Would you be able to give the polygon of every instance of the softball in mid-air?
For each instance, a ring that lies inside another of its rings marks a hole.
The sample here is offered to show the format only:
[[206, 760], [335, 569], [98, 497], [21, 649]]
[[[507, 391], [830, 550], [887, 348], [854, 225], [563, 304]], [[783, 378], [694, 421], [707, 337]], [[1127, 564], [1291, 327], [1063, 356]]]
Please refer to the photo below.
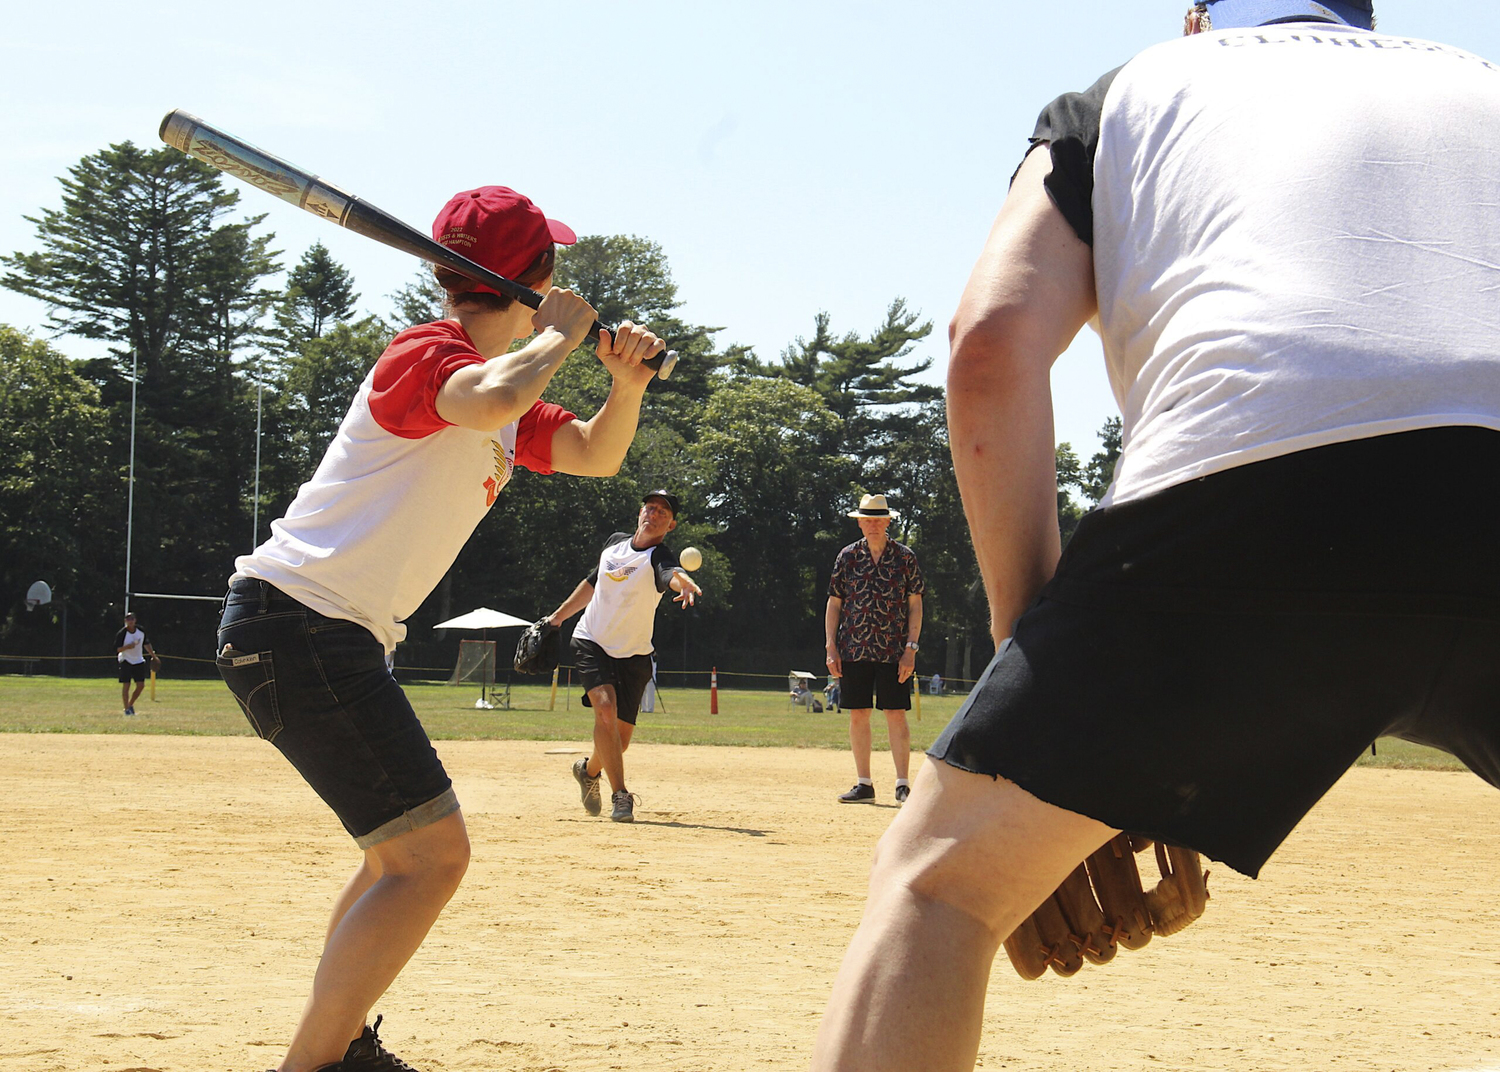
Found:
[[679, 555], [679, 564], [688, 571], [695, 571], [701, 567], [703, 560], [702, 552], [695, 547], [686, 547]]

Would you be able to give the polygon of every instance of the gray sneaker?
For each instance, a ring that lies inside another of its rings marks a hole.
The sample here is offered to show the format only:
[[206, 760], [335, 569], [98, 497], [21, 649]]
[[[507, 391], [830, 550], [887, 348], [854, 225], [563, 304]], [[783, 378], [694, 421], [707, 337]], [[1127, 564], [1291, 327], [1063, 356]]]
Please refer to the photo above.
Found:
[[634, 822], [634, 816], [633, 810], [636, 800], [635, 795], [623, 790], [612, 792], [612, 803], [613, 807], [611, 819], [616, 822]]
[[586, 812], [592, 816], [598, 816], [601, 812], [600, 775], [590, 777], [587, 773], [588, 758], [580, 758], [572, 767], [573, 775], [580, 785], [582, 803]]

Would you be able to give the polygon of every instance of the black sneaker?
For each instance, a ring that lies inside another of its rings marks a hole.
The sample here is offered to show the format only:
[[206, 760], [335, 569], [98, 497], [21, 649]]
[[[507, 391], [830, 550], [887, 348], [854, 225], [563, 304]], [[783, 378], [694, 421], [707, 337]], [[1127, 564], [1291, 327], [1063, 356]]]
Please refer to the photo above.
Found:
[[623, 790], [612, 792], [612, 800], [613, 810], [610, 818], [616, 822], [634, 822], [633, 810], [636, 799], [635, 795]]
[[898, 804], [903, 804], [908, 798], [910, 794], [910, 786], [903, 784], [896, 787], [894, 793], [894, 798]]
[[875, 792], [873, 786], [860, 783], [856, 783], [849, 791], [839, 796], [839, 801], [843, 803], [866, 803], [873, 802], [875, 798]]
[[600, 775], [589, 777], [587, 771], [588, 759], [585, 757], [577, 761], [572, 768], [573, 773], [580, 786], [582, 803], [586, 812], [592, 816], [598, 816], [601, 812]]
[[350, 1044], [342, 1060], [330, 1070], [324, 1072], [418, 1072], [413, 1066], [392, 1054], [379, 1042], [377, 1032], [384, 1016], [377, 1016], [374, 1025], [365, 1027], [360, 1037]]

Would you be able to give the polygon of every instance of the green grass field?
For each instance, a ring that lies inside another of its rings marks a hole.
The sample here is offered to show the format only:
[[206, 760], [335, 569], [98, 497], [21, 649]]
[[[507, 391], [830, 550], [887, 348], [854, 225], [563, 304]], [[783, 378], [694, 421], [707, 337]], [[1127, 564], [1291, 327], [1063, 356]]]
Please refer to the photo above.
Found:
[[[67, 733], [159, 733], [183, 735], [249, 735], [249, 727], [226, 688], [216, 680], [158, 680], [156, 703], [143, 693], [134, 719], [121, 715], [119, 685], [107, 679], [0, 676], [0, 732]], [[718, 715], [710, 715], [707, 689], [661, 689], [656, 712], [641, 715], [641, 740], [670, 744], [847, 748], [847, 720], [841, 713], [810, 713], [792, 706], [782, 692], [720, 689]], [[513, 687], [511, 709], [476, 710], [477, 686], [418, 683], [403, 686], [433, 739], [584, 740], [591, 734], [592, 712], [581, 706], [579, 694], [559, 687], [554, 711], [546, 710], [551, 686], [525, 685]], [[914, 747], [926, 748], [958, 707], [962, 697], [922, 697], [922, 721], [910, 716]], [[883, 718], [875, 716], [877, 748], [884, 739]]]
[[[156, 703], [145, 692], [132, 719], [120, 714], [118, 685], [109, 679], [0, 675], [0, 733], [105, 733], [246, 736], [251, 732], [233, 699], [219, 682], [211, 680], [159, 680]], [[710, 714], [707, 689], [662, 689], [656, 712], [641, 716], [641, 740], [660, 743], [733, 746], [847, 748], [847, 718], [838, 712], [810, 713], [792, 706], [781, 692], [720, 689], [718, 715]], [[555, 710], [547, 710], [550, 688], [539, 684], [513, 687], [511, 709], [479, 710], [473, 706], [479, 692], [474, 687], [419, 683], [404, 686], [418, 714], [433, 739], [585, 740], [591, 734], [592, 714], [580, 705], [578, 695], [559, 687]], [[1390, 738], [1381, 738], [1376, 756], [1364, 755], [1359, 764], [1391, 768], [1461, 770], [1463, 765], [1442, 752]], [[922, 697], [920, 721], [913, 710], [910, 720], [913, 748], [926, 749], [963, 700], [958, 696]], [[884, 748], [883, 718], [874, 718], [876, 748]]]

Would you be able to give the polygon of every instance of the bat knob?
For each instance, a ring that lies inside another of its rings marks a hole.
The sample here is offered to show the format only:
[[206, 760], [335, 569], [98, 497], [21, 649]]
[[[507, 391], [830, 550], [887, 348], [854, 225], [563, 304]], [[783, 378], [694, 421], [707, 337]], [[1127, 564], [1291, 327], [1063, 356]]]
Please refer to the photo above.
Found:
[[674, 350], [667, 350], [660, 355], [660, 362], [657, 373], [657, 377], [663, 380], [669, 379], [678, 362], [678, 353]]

